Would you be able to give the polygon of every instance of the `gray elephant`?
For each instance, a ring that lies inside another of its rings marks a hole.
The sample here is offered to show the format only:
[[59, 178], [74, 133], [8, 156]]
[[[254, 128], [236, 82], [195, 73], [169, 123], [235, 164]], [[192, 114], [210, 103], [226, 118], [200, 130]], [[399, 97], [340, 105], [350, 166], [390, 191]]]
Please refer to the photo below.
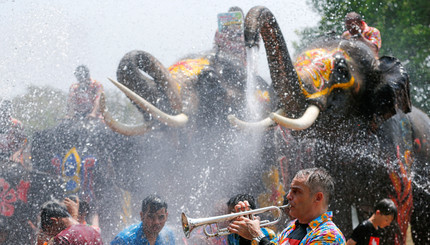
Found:
[[[157, 59], [147, 52], [134, 50], [126, 54], [120, 61], [117, 72], [118, 82], [112, 80], [143, 113], [143, 124], [131, 126], [114, 121], [108, 111], [103, 112], [106, 123], [115, 131], [125, 135], [142, 135], [141, 147], [152, 148], [142, 152], [140, 165], [145, 169], [149, 179], [154, 172], [170, 181], [151, 181], [150, 185], [175, 195], [185, 190], [198, 195], [198, 203], [206, 200], [200, 195], [205, 195], [209, 199], [210, 192], [203, 190], [224, 184], [222, 180], [235, 178], [232, 171], [227, 170], [235, 162], [259, 161], [233, 153], [244, 142], [238, 140], [228, 121], [228, 113], [235, 113], [245, 116], [246, 76], [246, 59], [241, 9], [233, 8], [227, 13], [222, 13], [238, 22], [232, 22], [216, 32], [214, 48], [207, 52], [189, 56], [178, 61], [167, 69]], [[266, 110], [272, 110], [276, 97], [270, 87], [262, 78], [258, 78], [256, 88], [253, 95]], [[144, 184], [141, 175], [136, 176], [137, 171], [125, 167], [121, 174], [133, 179], [135, 183], [142, 183], [142, 187], [148, 190], [148, 184]], [[186, 195], [179, 195], [178, 204], [187, 203], [194, 199]], [[204, 187], [196, 187], [196, 183], [206, 183]], [[177, 190], [177, 186], [182, 186], [181, 190]], [[255, 154], [247, 154], [251, 157]]]
[[273, 14], [266, 7], [254, 7], [247, 15], [245, 23], [245, 43], [250, 47], [256, 45], [260, 34], [265, 45], [273, 86], [279, 100], [279, 110], [260, 122], [249, 124], [232, 116], [233, 123], [242, 127], [267, 127], [275, 125], [275, 149], [271, 152], [277, 156], [277, 161], [271, 164], [267, 171], [280, 174], [280, 184], [289, 183], [296, 170], [314, 166], [327, 168], [336, 180], [336, 193], [331, 208], [335, 212], [334, 220], [347, 237], [352, 230], [352, 210], [356, 209], [359, 222], [367, 218], [374, 204], [380, 199], [390, 197], [396, 204], [398, 209], [397, 222], [386, 231], [383, 238], [383, 244], [405, 244], [409, 222], [412, 226], [412, 233], [415, 244], [426, 244], [430, 242], [430, 232], [426, 226], [430, 221], [430, 213], [428, 206], [430, 199], [430, 183], [428, 179], [430, 150], [428, 143], [430, 139], [430, 119], [426, 114], [411, 105], [409, 94], [409, 76], [398, 60], [392, 57], [383, 57], [376, 59], [369, 48], [361, 42], [353, 40], [344, 40], [334, 37], [323, 37], [301, 52], [294, 62], [290, 58], [284, 39]]

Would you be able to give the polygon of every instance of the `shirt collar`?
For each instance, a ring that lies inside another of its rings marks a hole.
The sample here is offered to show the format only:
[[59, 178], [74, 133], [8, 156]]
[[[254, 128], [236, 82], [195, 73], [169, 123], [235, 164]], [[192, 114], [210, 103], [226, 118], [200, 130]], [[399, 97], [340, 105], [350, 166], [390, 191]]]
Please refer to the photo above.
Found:
[[320, 224], [325, 223], [327, 221], [331, 220], [331, 219], [333, 215], [331, 211], [329, 211], [322, 214], [322, 215], [313, 220], [309, 223], [308, 224], [311, 229], [314, 230], [320, 226]]

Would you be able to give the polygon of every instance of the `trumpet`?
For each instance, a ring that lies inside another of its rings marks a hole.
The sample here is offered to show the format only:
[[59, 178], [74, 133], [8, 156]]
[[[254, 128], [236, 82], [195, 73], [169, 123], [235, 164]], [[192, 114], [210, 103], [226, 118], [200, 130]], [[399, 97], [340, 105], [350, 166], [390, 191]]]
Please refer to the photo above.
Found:
[[[233, 220], [238, 217], [243, 216], [249, 216], [253, 218], [253, 215], [264, 213], [270, 211], [277, 211], [276, 219], [272, 221], [268, 220], [264, 220], [260, 221], [260, 227], [263, 227], [273, 225], [280, 221], [282, 214], [282, 209], [290, 207], [290, 204], [280, 206], [270, 206], [262, 208], [241, 212], [234, 213], [223, 215], [204, 218], [190, 218], [186, 216], [183, 212], [181, 217], [183, 230], [186, 237], [189, 238], [192, 230], [197, 227], [201, 226], [205, 226], [203, 230], [207, 237], [213, 237], [218, 236], [229, 235], [230, 233], [227, 228], [223, 228], [219, 229], [218, 223]], [[217, 225], [216, 226], [216, 231], [211, 233], [207, 231], [207, 227], [213, 224]]]

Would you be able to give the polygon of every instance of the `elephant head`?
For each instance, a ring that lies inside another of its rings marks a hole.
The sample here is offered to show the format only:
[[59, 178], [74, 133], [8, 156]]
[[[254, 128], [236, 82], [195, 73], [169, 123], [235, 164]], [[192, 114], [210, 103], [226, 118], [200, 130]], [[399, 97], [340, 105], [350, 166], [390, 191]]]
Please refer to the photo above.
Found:
[[[110, 80], [120, 89], [139, 107], [142, 112], [150, 112], [144, 114], [146, 121], [156, 119], [169, 126], [181, 127], [192, 121], [200, 128], [222, 123], [229, 113], [241, 113], [245, 95], [246, 65], [246, 58], [242, 17], [243, 13], [240, 8], [233, 7], [224, 15], [238, 22], [230, 21], [217, 31], [215, 37], [214, 48], [209, 52], [188, 57], [179, 61], [167, 69], [155, 58], [147, 52], [134, 50], [128, 53], [121, 59], [117, 72], [118, 82]], [[101, 108], [105, 111], [104, 115], [106, 123], [114, 130], [126, 135], [143, 134], [149, 130], [149, 124], [145, 123], [137, 126], [124, 125], [117, 122], [104, 110], [103, 102]], [[266, 105], [269, 99], [265, 98], [272, 95], [263, 79], [258, 79], [259, 87], [262, 95], [259, 101]]]
[[[143, 114], [148, 117], [152, 117], [167, 125], [174, 126], [183, 126], [188, 120], [187, 116], [181, 113], [183, 109], [178, 85], [169, 72], [157, 59], [147, 52], [134, 50], [126, 54], [120, 62], [117, 72], [117, 76], [121, 83], [111, 79], [109, 80], [126, 94], [131, 101], [136, 104], [142, 112], [146, 111], [150, 114]], [[101, 104], [101, 108], [107, 125], [115, 131], [125, 135], [134, 135], [143, 134], [149, 130], [150, 126], [147, 120], [140, 125], [135, 126], [125, 125], [115, 121], [105, 108], [104, 95]], [[168, 113], [177, 114], [172, 116]]]
[[248, 47], [258, 45], [257, 38], [260, 34], [264, 42], [273, 86], [279, 99], [279, 111], [270, 115], [271, 120], [265, 119], [260, 123], [248, 124], [233, 117], [233, 123], [245, 126], [268, 126], [273, 121], [287, 128], [298, 130], [303, 130], [313, 126], [320, 114], [333, 115], [333, 110], [338, 115], [348, 115], [352, 113], [372, 118], [369, 126], [374, 128], [395, 114], [397, 109], [407, 112], [411, 110], [408, 75], [403, 70], [399, 61], [393, 58], [384, 57], [378, 60], [364, 44], [358, 41], [350, 40], [343, 40], [332, 37], [325, 37], [316, 41], [298, 56], [294, 63], [291, 59], [284, 38], [273, 14], [266, 7], [254, 7], [247, 15], [245, 23], [245, 40]]

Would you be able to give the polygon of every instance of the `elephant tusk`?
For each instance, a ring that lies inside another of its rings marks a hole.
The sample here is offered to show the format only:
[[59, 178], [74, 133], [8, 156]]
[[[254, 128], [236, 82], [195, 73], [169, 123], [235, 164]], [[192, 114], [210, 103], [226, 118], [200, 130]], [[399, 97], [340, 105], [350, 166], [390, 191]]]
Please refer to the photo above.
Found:
[[105, 122], [108, 126], [110, 128], [114, 131], [123, 135], [129, 136], [138, 135], [142, 135], [151, 130], [151, 126], [143, 123], [138, 125], [133, 126], [124, 124], [123, 124], [115, 120], [110, 113], [106, 110], [105, 101], [105, 96], [103, 92], [100, 99], [100, 110], [104, 118]]
[[147, 111], [161, 122], [162, 122], [169, 126], [176, 127], [181, 127], [185, 125], [188, 121], [188, 116], [182, 113], [177, 115], [170, 115], [163, 112], [153, 105], [120, 83], [110, 78], [107, 78], [116, 86], [134, 102], [141, 108]]
[[295, 130], [303, 130], [309, 128], [316, 120], [319, 114], [320, 110], [317, 106], [313, 105], [310, 105], [306, 110], [304, 114], [301, 118], [295, 119], [291, 119], [280, 115], [275, 113], [270, 113], [270, 118], [281, 126]]
[[[242, 130], [250, 130], [265, 129], [271, 126], [275, 125], [275, 123], [272, 119], [268, 117], [262, 120], [255, 122], [249, 122], [243, 121], [239, 119], [234, 115], [228, 115], [228, 119], [231, 125], [237, 127]], [[273, 113], [283, 115], [284, 111], [280, 109]]]

